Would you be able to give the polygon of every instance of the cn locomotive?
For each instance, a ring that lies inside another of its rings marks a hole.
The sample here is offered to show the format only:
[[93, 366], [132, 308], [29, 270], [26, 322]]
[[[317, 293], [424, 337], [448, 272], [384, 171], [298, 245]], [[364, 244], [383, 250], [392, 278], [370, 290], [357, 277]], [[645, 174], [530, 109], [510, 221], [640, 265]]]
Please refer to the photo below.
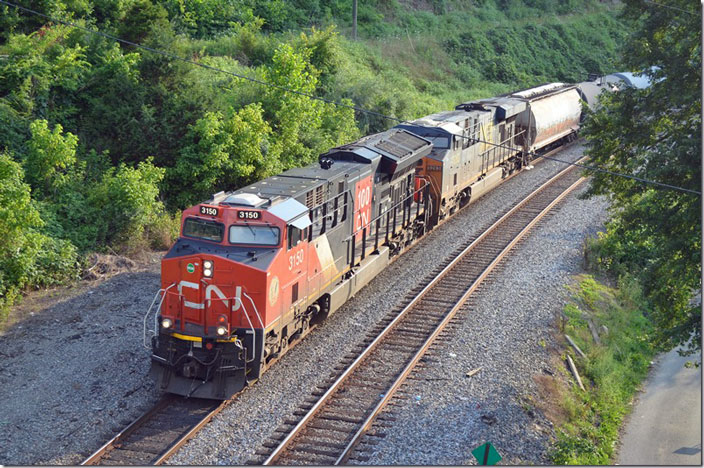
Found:
[[295, 342], [351, 298], [411, 244], [448, 217], [530, 164], [532, 155], [576, 136], [581, 116], [580, 93], [575, 85], [555, 83], [493, 98], [459, 104], [455, 110], [434, 114], [332, 149], [319, 157], [318, 163], [287, 171], [232, 192], [220, 192], [208, 200], [183, 212], [179, 238], [162, 260], [161, 288], [144, 320], [146, 346], [152, 349], [151, 372], [162, 391], [199, 398], [226, 399], [254, 381]]

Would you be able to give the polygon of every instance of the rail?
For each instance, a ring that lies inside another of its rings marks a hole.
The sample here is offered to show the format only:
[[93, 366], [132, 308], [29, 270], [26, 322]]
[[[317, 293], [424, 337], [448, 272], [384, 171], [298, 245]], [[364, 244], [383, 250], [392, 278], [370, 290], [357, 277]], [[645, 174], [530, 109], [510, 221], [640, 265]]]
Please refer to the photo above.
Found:
[[161, 465], [217, 414], [229, 404], [231, 400], [215, 403], [209, 400], [189, 399], [173, 396], [166, 396], [102, 446], [80, 464], [83, 465], [97, 465], [101, 464], [116, 465]]
[[[513, 208], [473, 241], [417, 294], [366, 347], [342, 373], [302, 418], [275, 447], [262, 464], [306, 463], [323, 464], [344, 463], [362, 436], [368, 431], [379, 412], [389, 401], [421, 357], [457, 312], [487, 276], [515, 246], [550, 210], [583, 181], [572, 167], [556, 175]], [[372, 375], [383, 376], [388, 375], [390, 380], [369, 391], [369, 383], [363, 378], [365, 367], [376, 366]], [[332, 420], [353, 428], [347, 433], [338, 427], [325, 433], [325, 449], [313, 448], [321, 437], [320, 430]], [[415, 351], [398, 351], [398, 363], [388, 363], [375, 353], [407, 347], [410, 342]], [[422, 338], [414, 336], [428, 323], [434, 323], [426, 336], [424, 331]], [[360, 421], [343, 414], [364, 413]], [[354, 401], [357, 406], [344, 408], [344, 401]], [[381, 392], [383, 396], [380, 401], [373, 397]], [[309, 425], [315, 428], [313, 432], [307, 430]], [[341, 452], [333, 447], [345, 447]]]

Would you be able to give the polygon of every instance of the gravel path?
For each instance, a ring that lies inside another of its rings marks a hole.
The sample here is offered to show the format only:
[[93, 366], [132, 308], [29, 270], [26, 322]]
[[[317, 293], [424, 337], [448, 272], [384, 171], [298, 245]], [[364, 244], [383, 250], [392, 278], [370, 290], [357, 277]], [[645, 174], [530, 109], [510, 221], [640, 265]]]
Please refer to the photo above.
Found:
[[[149, 352], [142, 347], [142, 317], [158, 285], [158, 265], [146, 271], [119, 275], [77, 296], [47, 308], [8, 329], [0, 339], [0, 425], [0, 464], [77, 464], [159, 398], [148, 375]], [[360, 293], [282, 358], [254, 386], [241, 393], [235, 401], [170, 460], [174, 464], [240, 464], [246, 462], [277, 427], [309, 396], [314, 387], [328, 377], [337, 361], [363, 339], [366, 332], [436, 265], [513, 203], [527, 194], [548, 176], [565, 165], [547, 161], [500, 186], [449, 221], [400, 258]], [[559, 266], [562, 256], [577, 256], [588, 217], [592, 231], [603, 217], [604, 202], [572, 200], [569, 205], [575, 214], [564, 223], [566, 231], [552, 234], [550, 254], [540, 250], [531, 250], [536, 262], [550, 258], [549, 271], [527, 265], [524, 274], [544, 275], [543, 290], [555, 280], [551, 270], [557, 268], [566, 280], [570, 270]], [[531, 320], [530, 327], [547, 336], [550, 316], [559, 305], [536, 296], [537, 284], [522, 287], [523, 295], [542, 308], [539, 322]], [[514, 352], [506, 353], [509, 366], [485, 376], [504, 376], [517, 386], [523, 385], [512, 369]], [[507, 320], [497, 332], [507, 339], [528, 336], [519, 325]], [[531, 363], [543, 350], [525, 337], [525, 354], [519, 361]], [[504, 294], [500, 307], [516, 309], [515, 285]], [[485, 358], [501, 356], [503, 343], [497, 348], [477, 339], [477, 346], [486, 346]], [[582, 153], [582, 146], [574, 146], [560, 153], [561, 158], [577, 159]], [[534, 431], [521, 432], [523, 439], [536, 439]], [[574, 252], [560, 249], [568, 242], [574, 243]], [[430, 457], [425, 463], [439, 463], [442, 458]], [[458, 376], [465, 374], [464, 366], [455, 369]]]
[[77, 464], [157, 400], [158, 396], [148, 378], [149, 352], [141, 346], [142, 334], [141, 320], [151, 300], [144, 292], [156, 292], [159, 287], [159, 276], [156, 272], [123, 273], [72, 298], [64, 300], [12, 326], [0, 339], [0, 464]]

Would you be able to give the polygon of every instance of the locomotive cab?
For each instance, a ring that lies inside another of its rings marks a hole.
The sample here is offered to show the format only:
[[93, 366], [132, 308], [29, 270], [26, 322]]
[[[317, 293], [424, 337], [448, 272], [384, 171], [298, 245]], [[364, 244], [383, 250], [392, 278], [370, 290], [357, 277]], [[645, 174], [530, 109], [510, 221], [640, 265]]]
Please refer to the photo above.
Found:
[[249, 381], [258, 378], [265, 355], [264, 330], [273, 315], [280, 315], [279, 287], [285, 291], [292, 288], [288, 276], [276, 274], [285, 259], [279, 257], [285, 252], [301, 252], [297, 258], [305, 259], [306, 233], [310, 224], [306, 208], [293, 200], [272, 206], [259, 206], [263, 201], [257, 197], [238, 195], [219, 202], [203, 204], [184, 211], [180, 237], [162, 261], [162, 297], [156, 318], [157, 330], [152, 340], [152, 373], [160, 382], [161, 388], [169, 392], [206, 398], [224, 398], [238, 391]]

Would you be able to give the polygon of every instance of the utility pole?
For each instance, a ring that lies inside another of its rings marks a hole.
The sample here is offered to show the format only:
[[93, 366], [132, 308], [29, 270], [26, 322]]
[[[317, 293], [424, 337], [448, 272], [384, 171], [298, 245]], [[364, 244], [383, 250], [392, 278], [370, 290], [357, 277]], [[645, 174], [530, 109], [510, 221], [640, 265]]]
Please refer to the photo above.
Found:
[[353, 40], [357, 41], [357, 0], [353, 0], [353, 8], [352, 12], [353, 18]]

